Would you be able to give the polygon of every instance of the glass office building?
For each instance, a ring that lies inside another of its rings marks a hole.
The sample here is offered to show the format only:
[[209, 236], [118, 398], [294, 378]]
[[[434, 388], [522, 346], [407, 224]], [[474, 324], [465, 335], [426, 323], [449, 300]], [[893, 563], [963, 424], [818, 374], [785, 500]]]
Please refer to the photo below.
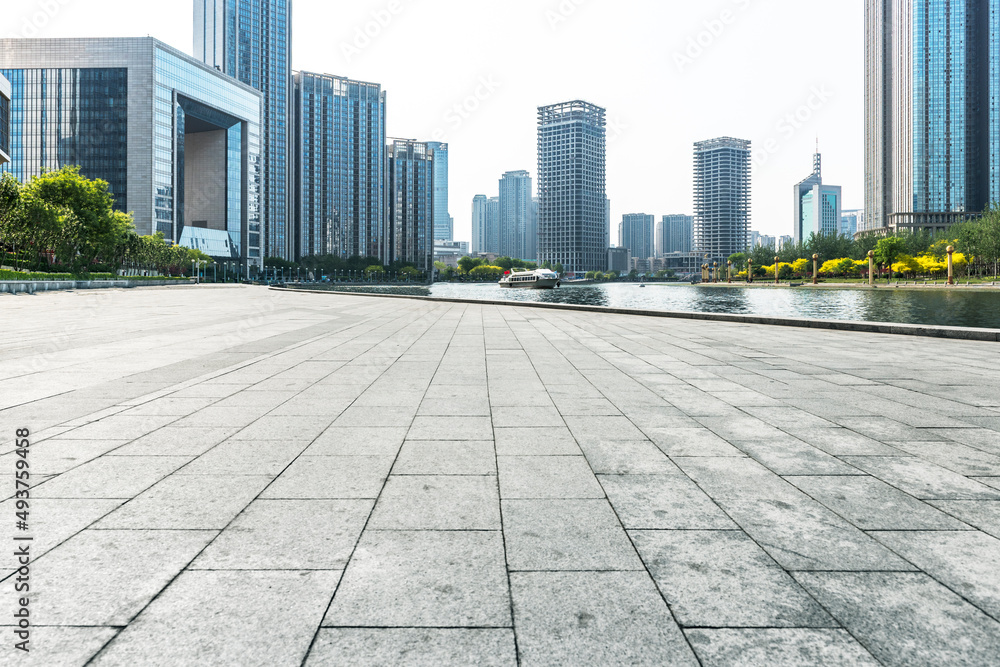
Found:
[[435, 210], [434, 231], [434, 240], [452, 241], [454, 233], [453, 220], [449, 212], [449, 144], [440, 142], [426, 142], [434, 154], [434, 206]]
[[487, 244], [487, 218], [488, 198], [484, 195], [476, 195], [473, 200], [472, 209], [471, 234], [470, 252], [474, 254], [486, 252]]
[[265, 255], [291, 259], [295, 253], [295, 236], [290, 224], [292, 212], [291, 134], [289, 126], [292, 106], [291, 37], [291, 0], [194, 0], [194, 54], [197, 59], [250, 86], [262, 93], [261, 153], [262, 159], [261, 206], [264, 226], [263, 251]]
[[539, 261], [562, 265], [565, 272], [575, 274], [605, 270], [609, 236], [606, 189], [606, 109], [583, 101], [573, 101], [539, 108], [537, 143], [538, 147]]
[[655, 216], [644, 214], [625, 214], [619, 226], [618, 248], [627, 248], [632, 258], [646, 259], [653, 258], [655, 254]]
[[537, 260], [537, 232], [533, 229], [532, 208], [532, 180], [528, 171], [520, 170], [505, 173], [499, 183], [499, 247], [496, 251], [499, 255], [533, 262]]
[[669, 254], [681, 252], [688, 253], [692, 251], [693, 226], [694, 222], [693, 216], [677, 214], [663, 216], [656, 226], [655, 239], [655, 257], [661, 258]]
[[866, 0], [866, 229], [923, 229], [938, 231], [979, 213], [991, 202], [1000, 198], [1000, 0]]
[[821, 154], [815, 153], [813, 161], [813, 173], [794, 187], [794, 243], [800, 243], [808, 240], [812, 234], [821, 235], [836, 236], [840, 235], [842, 211], [842, 187], [823, 184]]
[[434, 233], [434, 152], [426, 143], [409, 140], [392, 140], [388, 147], [389, 179], [389, 219], [390, 241], [392, 252], [391, 260], [413, 264], [418, 270], [427, 271], [433, 269]]
[[300, 258], [308, 255], [371, 256], [387, 263], [390, 257], [389, 236], [387, 231], [386, 172], [386, 97], [379, 84], [362, 82], [329, 75], [301, 72], [294, 76], [294, 171], [296, 255]]
[[11, 100], [11, 84], [4, 76], [0, 75], [0, 165], [4, 164], [10, 161], [10, 122]]
[[694, 250], [708, 256], [708, 261], [724, 263], [733, 254], [746, 251], [750, 239], [751, 157], [751, 141], [724, 137], [696, 143], [694, 154], [694, 191], [695, 213], [693, 236]]
[[117, 209], [133, 213], [137, 233], [147, 235], [159, 232], [175, 244], [198, 235], [196, 229], [223, 231], [229, 235], [233, 255], [254, 266], [261, 263], [260, 178], [260, 93], [152, 38], [109, 38], [105, 39], [0, 39], [0, 72], [11, 82], [11, 162], [3, 167], [21, 180], [67, 165], [79, 165], [83, 175], [108, 181]]

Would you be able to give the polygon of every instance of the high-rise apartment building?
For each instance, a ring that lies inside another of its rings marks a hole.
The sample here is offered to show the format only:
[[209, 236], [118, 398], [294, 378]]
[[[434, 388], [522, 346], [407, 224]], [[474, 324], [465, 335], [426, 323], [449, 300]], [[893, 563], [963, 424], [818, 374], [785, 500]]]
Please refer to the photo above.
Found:
[[842, 211], [841, 217], [840, 234], [842, 236], [852, 237], [859, 231], [865, 229], [865, 213], [864, 209], [858, 209], [856, 210], [848, 210]]
[[10, 124], [11, 84], [4, 76], [0, 75], [0, 165], [4, 164], [10, 161]]
[[488, 206], [488, 197], [485, 195], [476, 195], [473, 200], [472, 209], [471, 240], [470, 247], [470, 252], [473, 254], [483, 253], [487, 252]]
[[693, 226], [694, 222], [693, 216], [679, 214], [663, 216], [660, 222], [656, 222], [655, 241], [655, 257], [661, 258], [668, 254], [677, 253], [688, 253], [692, 251]]
[[422, 271], [429, 271], [433, 266], [434, 241], [433, 236], [434, 214], [434, 192], [433, 188], [434, 170], [434, 151], [424, 142], [398, 139], [391, 142], [388, 147], [389, 181], [389, 226], [390, 246], [392, 251], [391, 260], [410, 263]]
[[454, 234], [453, 219], [449, 212], [449, 144], [439, 142], [427, 142], [428, 147], [432, 150], [435, 170], [434, 179], [434, 207], [435, 211], [434, 230], [434, 239], [442, 241], [452, 241]]
[[259, 217], [261, 93], [150, 37], [90, 39], [0, 39], [0, 73], [12, 84], [10, 163], [0, 166], [23, 182], [36, 175], [68, 165], [79, 166], [83, 176], [107, 181], [117, 210], [132, 213], [137, 232], [143, 236], [161, 232], [169, 242], [204, 250], [214, 258], [260, 267], [263, 259]]
[[840, 234], [842, 207], [842, 187], [823, 184], [821, 155], [817, 152], [814, 156], [812, 174], [794, 187], [794, 222], [793, 237], [795, 243], [801, 243], [808, 240], [812, 234], [821, 235], [836, 236]]
[[533, 254], [536, 244], [532, 242], [532, 180], [528, 171], [505, 172], [499, 183], [499, 202], [500, 212], [499, 235], [500, 244], [497, 253], [503, 256], [534, 261], [538, 258]]
[[1000, 4], [995, 0], [866, 0], [865, 155], [865, 230], [942, 229], [983, 211], [990, 202], [1000, 201]]
[[606, 109], [582, 101], [574, 101], [538, 108], [538, 135], [539, 261], [562, 265], [565, 272], [578, 274], [604, 269], [607, 263], [608, 227], [606, 187]]
[[261, 149], [262, 169], [260, 210], [263, 222], [263, 250], [265, 255], [291, 259], [295, 253], [295, 234], [290, 223], [292, 212], [291, 134], [289, 126], [292, 106], [291, 47], [291, 0], [194, 0], [194, 54], [197, 59], [261, 92], [262, 98], [261, 124], [262, 132]]
[[492, 197], [487, 200], [486, 211], [487, 228], [486, 235], [487, 242], [485, 252], [500, 255], [500, 237], [501, 213], [499, 197]]
[[751, 156], [751, 141], [725, 137], [696, 143], [694, 149], [694, 196], [695, 208], [693, 242], [695, 251], [708, 255], [710, 260], [724, 262], [733, 254], [746, 251], [749, 240], [751, 182], [750, 162]]
[[301, 72], [294, 76], [294, 209], [293, 224], [296, 240], [296, 257], [331, 254], [344, 257], [370, 256], [388, 263], [390, 255], [387, 230], [386, 173], [386, 95], [379, 84], [362, 82], [331, 75]]
[[623, 247], [629, 250], [631, 257], [635, 258], [648, 259], [654, 257], [655, 251], [655, 242], [654, 238], [655, 226], [655, 216], [644, 214], [625, 214], [619, 227], [618, 247]]

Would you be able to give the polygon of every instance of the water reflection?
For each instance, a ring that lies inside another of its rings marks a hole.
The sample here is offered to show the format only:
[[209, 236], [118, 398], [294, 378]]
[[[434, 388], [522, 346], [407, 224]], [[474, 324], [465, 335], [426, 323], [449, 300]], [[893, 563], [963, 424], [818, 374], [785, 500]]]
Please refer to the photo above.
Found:
[[437, 283], [430, 289], [433, 296], [522, 302], [531, 301], [643, 309], [762, 315], [773, 317], [793, 317], [1000, 328], [1000, 291], [919, 290], [884, 288], [876, 290], [829, 289], [739, 288], [654, 284], [641, 288], [636, 284], [617, 284], [565, 287], [552, 291], [520, 290], [503, 289], [496, 285], [477, 285]]

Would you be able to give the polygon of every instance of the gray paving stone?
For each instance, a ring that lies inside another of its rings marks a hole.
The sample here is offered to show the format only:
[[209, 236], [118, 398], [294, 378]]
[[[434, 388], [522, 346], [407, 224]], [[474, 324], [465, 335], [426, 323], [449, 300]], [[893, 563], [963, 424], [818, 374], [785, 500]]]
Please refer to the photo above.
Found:
[[900, 456], [899, 450], [856, 432], [846, 428], [823, 428], [813, 429], [787, 428], [786, 431], [791, 435], [833, 456]]
[[191, 565], [191, 569], [294, 570], [343, 570], [370, 515], [373, 504], [373, 500], [256, 500], [247, 507], [205, 550]]
[[784, 432], [762, 420], [746, 415], [741, 416], [705, 417], [697, 417], [698, 422], [727, 441], [739, 439], [746, 440], [771, 440], [785, 436]]
[[603, 498], [605, 495], [593, 472], [583, 456], [497, 456], [501, 498]]
[[743, 531], [629, 531], [639, 553], [682, 627], [833, 627], [837, 625], [809, 595], [756, 544]]
[[697, 661], [653, 583], [645, 572], [528, 572], [510, 574], [518, 645], [521, 663], [527, 665], [601, 665], [620, 664], [643, 665], [698, 665]]
[[666, 455], [673, 457], [723, 457], [727, 456], [744, 457], [744, 453], [708, 429], [700, 428], [653, 429], [646, 429], [645, 433]]
[[103, 650], [93, 664], [132, 666], [153, 659], [161, 664], [266, 665], [301, 665], [340, 576], [340, 572], [254, 572], [236, 571], [192, 572], [185, 572]]
[[494, 477], [482, 476], [390, 476], [376, 504], [369, 523], [369, 528], [373, 530], [499, 530], [501, 526], [497, 482]]
[[455, 441], [457, 440], [472, 441], [493, 440], [493, 431], [491, 419], [487, 417], [434, 417], [418, 416], [413, 420], [413, 424], [407, 434], [407, 440]]
[[580, 456], [582, 452], [575, 439], [567, 428], [563, 427], [549, 428], [532, 427], [528, 428], [495, 428], [496, 453], [500, 456]]
[[496, 476], [496, 453], [492, 442], [458, 441], [439, 442], [427, 441], [411, 441], [404, 444], [393, 468], [392, 475], [477, 475]]
[[396, 456], [406, 436], [407, 427], [382, 427], [378, 426], [358, 427], [344, 427], [330, 426], [303, 452], [304, 455], [321, 456]]
[[514, 407], [494, 406], [492, 410], [493, 425], [498, 428], [507, 427], [562, 427], [566, 424], [561, 414], [553, 407]]
[[94, 529], [222, 529], [254, 499], [271, 481], [271, 476], [233, 475], [173, 475], [161, 481], [111, 513], [93, 526]]
[[230, 437], [238, 431], [238, 427], [200, 427], [182, 428], [167, 426], [135, 440], [111, 453], [116, 456], [199, 456]]
[[599, 475], [598, 478], [614, 509], [626, 529], [697, 530], [724, 530], [736, 528], [736, 524], [695, 484], [687, 476], [679, 475]]
[[1000, 538], [1000, 501], [973, 501], [957, 500], [955, 501], [929, 501], [929, 504], [994, 537]]
[[592, 444], [611, 443], [625, 441], [640, 441], [646, 439], [646, 435], [624, 416], [620, 417], [613, 416], [575, 417], [566, 416], [565, 420], [573, 435], [580, 444]]
[[915, 458], [885, 457], [844, 457], [845, 461], [903, 491], [921, 499], [959, 500], [966, 499], [1000, 500], [1000, 493], [981, 483], [932, 463]]
[[262, 493], [262, 498], [283, 499], [326, 499], [377, 498], [389, 473], [393, 458], [384, 456], [300, 456]]
[[886, 417], [864, 417], [851, 416], [834, 419], [839, 424], [851, 430], [884, 443], [888, 442], [915, 441], [923, 440], [932, 441], [938, 440], [939, 436], [930, 429], [920, 429]]
[[1000, 539], [976, 531], [942, 532], [893, 531], [869, 533], [875, 538], [966, 599], [994, 618], [1000, 621]]
[[808, 476], [804, 477], [785, 477], [788, 481], [813, 498], [863, 530], [961, 530], [967, 528], [959, 521], [934, 508], [931, 504], [921, 501], [873, 477], [867, 476], [835, 476], [831, 477]]
[[291, 443], [299, 443], [306, 444], [310, 443], [332, 423], [331, 417], [321, 416], [304, 417], [300, 416], [268, 416], [263, 417], [249, 425], [232, 436], [232, 440], [281, 440]]
[[367, 427], [375, 424], [392, 427], [409, 427], [414, 419], [416, 408], [383, 406], [352, 406], [346, 410], [333, 422], [333, 426], [344, 427]]
[[36, 626], [31, 629], [28, 655], [13, 647], [13, 642], [5, 642], [0, 649], [0, 665], [9, 666], [19, 665], [58, 666], [83, 666], [105, 644], [115, 636], [119, 630], [115, 628], [101, 627], [88, 627]]
[[[26, 534], [32, 536], [31, 552], [36, 558], [60, 544], [114, 510], [123, 503], [123, 499], [54, 499], [34, 498], [29, 500], [29, 523], [30, 529]], [[0, 503], [0, 516], [14, 517], [17, 510], [14, 498]], [[13, 558], [2, 564], [5, 571], [11, 571], [17, 566]]]
[[367, 629], [343, 628], [323, 628], [318, 633], [315, 644], [305, 664], [310, 667], [349, 665], [357, 667], [381, 667], [385, 665], [415, 666], [428, 665], [481, 665], [485, 667], [515, 666], [517, 662], [513, 630], [507, 629], [444, 629], [392, 628]]
[[832, 572], [828, 573], [795, 573], [795, 578], [863, 645], [883, 664], [893, 666], [975, 665], [985, 667], [994, 664], [1000, 652], [1000, 624], [923, 573], [869, 572]]
[[[970, 446], [995, 455], [1000, 455], [1000, 417], [990, 418], [996, 426], [996, 429], [976, 428], [946, 429], [933, 429], [934, 433], [959, 443]], [[970, 423], [974, 423], [973, 418], [969, 418]]]
[[797, 439], [785, 437], [777, 440], [751, 440], [745, 441], [733, 440], [732, 444], [780, 476], [796, 475], [859, 475], [859, 470]]
[[987, 477], [985, 478], [981, 477], [976, 479], [974, 480], [989, 487], [1000, 490], [1000, 477]]
[[171, 423], [172, 426], [184, 428], [189, 427], [209, 428], [224, 427], [232, 427], [243, 428], [265, 415], [270, 408], [264, 407], [217, 407], [213, 405]]
[[964, 476], [995, 476], [1000, 475], [1000, 456], [982, 451], [956, 442], [914, 442], [892, 443], [896, 448]]
[[32, 496], [36, 498], [132, 498], [190, 461], [191, 457], [156, 456], [112, 457], [106, 456], [91, 461], [54, 478], [32, 490]]
[[374, 627], [511, 627], [510, 605], [502, 539], [499, 531], [366, 531], [362, 536], [324, 621], [323, 626]]
[[[28, 459], [31, 475], [58, 475], [99, 457], [126, 444], [129, 440], [48, 440], [41, 442], [33, 442], [30, 446]], [[13, 452], [0, 457], [0, 470], [13, 471], [19, 456]]]
[[803, 665], [851, 665], [876, 667], [879, 663], [847, 631], [835, 629], [725, 629], [690, 629], [685, 633], [704, 667], [746, 667], [766, 665], [770, 667], [799, 667]]
[[279, 439], [271, 440], [235, 440], [231, 439], [223, 442], [192, 461], [177, 473], [184, 476], [254, 475], [265, 475], [274, 477], [287, 467], [306, 447], [304, 443]]
[[[32, 569], [32, 618], [36, 625], [109, 626], [124, 626], [186, 566], [218, 531], [196, 531], [85, 530], [39, 559]], [[14, 599], [13, 578], [3, 582], [8, 599]], [[13, 625], [11, 618], [4, 618], [2, 625]]]
[[114, 415], [65, 432], [53, 438], [60, 440], [128, 440], [135, 439], [154, 431], [161, 427], [177, 420], [177, 416], [130, 416]]
[[642, 565], [616, 515], [606, 500], [546, 500], [504, 500], [502, 504], [504, 537], [506, 544], [508, 567], [511, 571], [526, 570], [641, 570]]
[[150, 401], [129, 409], [120, 414], [124, 416], [186, 416], [215, 403], [217, 399], [212, 398], [184, 397], [169, 396]]
[[479, 397], [423, 398], [417, 413], [420, 416], [474, 416], [487, 417], [491, 415], [490, 403], [486, 396]]
[[599, 443], [585, 442], [581, 444], [581, 449], [596, 474], [680, 474], [680, 471], [661, 450], [648, 440], [636, 441], [604, 442]]

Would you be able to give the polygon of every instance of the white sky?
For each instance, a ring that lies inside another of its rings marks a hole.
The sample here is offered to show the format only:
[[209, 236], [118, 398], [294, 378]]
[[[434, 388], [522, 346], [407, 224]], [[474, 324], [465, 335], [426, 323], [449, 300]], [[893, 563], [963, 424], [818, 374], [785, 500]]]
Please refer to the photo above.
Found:
[[[378, 82], [388, 91], [388, 136], [433, 140], [435, 132], [450, 145], [450, 207], [459, 240], [469, 240], [472, 196], [479, 193], [496, 196], [501, 173], [525, 168], [536, 176], [536, 106], [581, 98], [609, 109], [608, 192], [612, 205], [612, 241], [623, 213], [692, 213], [692, 142], [720, 136], [750, 139], [764, 156], [754, 170], [752, 228], [768, 235], [792, 234], [792, 185], [809, 175], [817, 136], [823, 156], [825, 181], [844, 187], [844, 209], [863, 207], [863, 0], [502, 0], [293, 0], [293, 67]], [[190, 54], [192, 48], [192, 0], [161, 0], [149, 5], [131, 0], [14, 0], [2, 36], [76, 37], [152, 35]], [[380, 13], [383, 23], [368, 44], [355, 51], [357, 34]], [[815, 110], [800, 110], [804, 121], [781, 125], [786, 115], [811, 102]], [[677, 60], [699, 38], [704, 47], [684, 64]]]

